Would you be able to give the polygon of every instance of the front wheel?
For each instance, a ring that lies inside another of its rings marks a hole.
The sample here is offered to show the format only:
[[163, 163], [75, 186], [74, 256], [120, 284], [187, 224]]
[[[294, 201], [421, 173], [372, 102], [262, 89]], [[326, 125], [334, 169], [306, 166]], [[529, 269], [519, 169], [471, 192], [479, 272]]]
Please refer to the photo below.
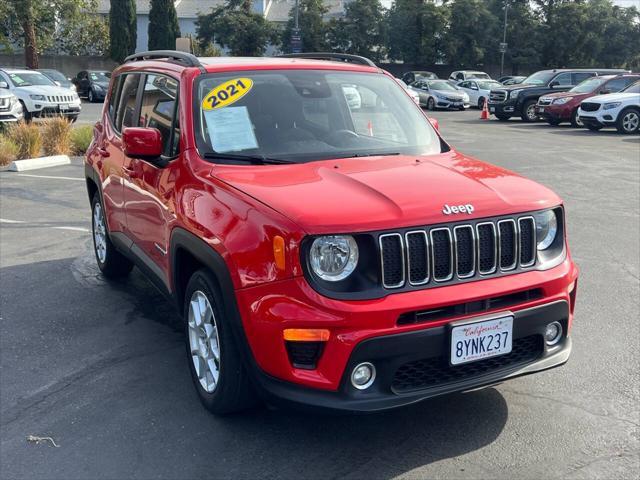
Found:
[[28, 110], [26, 107], [26, 106], [23, 101], [20, 101], [21, 107], [22, 105], [23, 114], [23, 118], [26, 123], [30, 123], [32, 119], [32, 115]]
[[624, 110], [619, 114], [616, 123], [616, 127], [619, 133], [628, 134], [638, 133], [640, 126], [640, 110], [632, 107]]
[[90, 87], [88, 94], [88, 100], [90, 103], [94, 103], [95, 99], [94, 94], [92, 89]]
[[529, 100], [524, 103], [522, 109], [521, 117], [523, 121], [528, 122], [535, 122], [538, 118], [538, 117], [535, 111], [535, 106], [537, 102], [536, 100]]
[[481, 110], [483, 109], [485, 104], [485, 100], [484, 97], [480, 97], [477, 104], [477, 108]]
[[572, 114], [571, 119], [570, 121], [572, 126], [575, 128], [583, 128], [584, 124], [580, 118], [578, 114], [578, 109], [575, 109]]
[[511, 117], [510, 115], [496, 114], [496, 118], [501, 121], [508, 121]]
[[216, 279], [206, 270], [202, 269], [195, 272], [189, 281], [185, 292], [184, 311], [187, 353], [189, 357], [189, 366], [193, 382], [203, 405], [214, 414], [227, 414], [248, 408], [256, 404], [256, 397], [251, 386], [250, 380], [242, 361], [241, 354], [231, 330], [231, 319], [226, 318], [223, 298], [217, 287]]
[[95, 255], [99, 268], [105, 277], [110, 278], [116, 278], [128, 275], [133, 268], [133, 264], [119, 252], [115, 248], [110, 239], [104, 210], [99, 193], [95, 192], [92, 202], [92, 227], [94, 250]]
[[557, 126], [561, 124], [560, 120], [554, 119], [546, 119], [547, 123], [552, 126]]

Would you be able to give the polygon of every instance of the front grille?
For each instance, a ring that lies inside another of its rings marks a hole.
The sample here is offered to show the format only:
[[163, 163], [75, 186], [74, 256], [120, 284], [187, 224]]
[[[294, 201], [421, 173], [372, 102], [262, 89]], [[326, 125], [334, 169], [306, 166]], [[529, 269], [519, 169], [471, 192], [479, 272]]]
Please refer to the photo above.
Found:
[[584, 111], [590, 112], [597, 111], [598, 111], [600, 107], [600, 103], [586, 102], [582, 102], [580, 108]]
[[502, 90], [497, 90], [495, 91], [490, 91], [490, 93], [489, 98], [491, 102], [496, 103], [500, 103], [505, 101], [507, 97], [507, 92]]
[[462, 102], [462, 99], [460, 98], [450, 97], [446, 97], [446, 100], [450, 102]]
[[72, 102], [72, 97], [67, 95], [56, 95], [52, 96], [48, 96], [46, 97], [49, 102], [56, 103]]
[[490, 373], [529, 363], [539, 358], [543, 351], [542, 335], [533, 335], [524, 338], [514, 339], [512, 347], [512, 351], [508, 354], [456, 366], [450, 366], [448, 356], [438, 357], [410, 362], [399, 367], [394, 376], [392, 383], [392, 390], [396, 393], [402, 393], [466, 381]]
[[532, 266], [536, 261], [535, 224], [533, 217], [527, 215], [522, 217], [480, 221], [476, 223], [464, 223], [409, 231], [403, 235], [399, 233], [388, 233], [379, 236], [380, 261], [382, 269], [382, 284], [385, 289], [398, 289], [408, 284], [412, 286], [446, 282], [511, 272]]

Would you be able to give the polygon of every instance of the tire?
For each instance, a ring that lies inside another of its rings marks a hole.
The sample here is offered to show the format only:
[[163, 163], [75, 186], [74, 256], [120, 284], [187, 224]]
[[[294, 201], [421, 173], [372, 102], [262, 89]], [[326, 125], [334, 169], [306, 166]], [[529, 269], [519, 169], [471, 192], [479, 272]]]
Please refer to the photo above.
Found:
[[594, 131], [595, 132], [600, 131], [603, 127], [599, 125], [587, 125], [587, 127], [590, 131]]
[[427, 109], [432, 111], [436, 109], [435, 104], [433, 97], [430, 97], [427, 102]]
[[570, 120], [571, 124], [574, 128], [584, 128], [584, 124], [579, 118], [578, 113], [578, 109], [576, 108], [573, 112]]
[[[218, 288], [216, 279], [205, 269], [194, 272], [185, 289], [184, 316], [186, 346], [191, 376], [201, 402], [212, 413], [220, 415], [241, 411], [254, 406], [258, 401], [253, 389], [228, 319], [221, 315], [225, 310], [222, 296]], [[204, 315], [199, 314], [204, 310]]]
[[104, 276], [108, 278], [120, 278], [128, 275], [133, 267], [132, 262], [119, 252], [115, 248], [110, 239], [107, 225], [104, 214], [104, 210], [99, 193], [95, 192], [92, 202], [92, 233], [95, 257], [99, 268]]
[[88, 99], [89, 103], [94, 103], [95, 101], [95, 99], [93, 91], [90, 87], [88, 93]]
[[640, 110], [634, 107], [630, 107], [623, 110], [618, 116], [616, 123], [616, 127], [619, 132], [625, 134], [631, 134], [636, 133], [640, 131]]
[[73, 115], [75, 116], [69, 116], [68, 118], [71, 123], [75, 123], [77, 121], [78, 117], [78, 115]]
[[496, 118], [501, 121], [508, 121], [511, 117], [510, 115], [496, 114], [495, 113]]
[[30, 123], [33, 117], [32, 116], [32, 115], [27, 109], [23, 101], [20, 100], [20, 103], [22, 107], [24, 116], [24, 120], [26, 123]]
[[480, 97], [478, 100], [478, 104], [477, 105], [478, 109], [482, 110], [484, 107], [485, 100], [484, 97]]
[[529, 100], [523, 103], [521, 117], [524, 122], [531, 123], [537, 121], [537, 115], [535, 112], [535, 106], [537, 102], [536, 100]]

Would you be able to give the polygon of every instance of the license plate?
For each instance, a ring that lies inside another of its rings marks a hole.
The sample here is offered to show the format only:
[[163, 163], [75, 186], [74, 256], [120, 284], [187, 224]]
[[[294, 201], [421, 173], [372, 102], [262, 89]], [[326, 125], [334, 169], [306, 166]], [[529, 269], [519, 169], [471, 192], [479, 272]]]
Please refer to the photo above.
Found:
[[489, 109], [490, 113], [495, 113], [495, 107], [490, 107]]
[[60, 111], [67, 111], [69, 107], [68, 105], [64, 104], [60, 104], [59, 107]]
[[512, 336], [513, 316], [506, 316], [491, 320], [468, 323], [453, 327], [451, 335], [451, 345], [450, 364], [457, 365], [510, 353], [512, 349]]
[[544, 109], [545, 111], [544, 107], [538, 107], [538, 112], [540, 113], [544, 113]]

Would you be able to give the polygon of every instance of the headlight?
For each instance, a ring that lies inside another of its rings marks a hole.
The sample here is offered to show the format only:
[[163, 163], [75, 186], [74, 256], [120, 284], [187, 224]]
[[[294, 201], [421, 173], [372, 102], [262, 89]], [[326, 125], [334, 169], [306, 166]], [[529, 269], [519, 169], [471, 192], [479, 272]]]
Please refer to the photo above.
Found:
[[464, 102], [468, 102], [469, 101], [469, 97], [468, 94], [464, 93], [463, 96], [463, 100]]
[[76, 91], [76, 87], [75, 84], [71, 83], [73, 84], [70, 84], [69, 89], [75, 92]]
[[345, 279], [354, 271], [357, 265], [359, 256], [357, 243], [352, 236], [323, 236], [315, 239], [311, 247], [309, 255], [311, 268], [315, 275], [326, 281], [335, 282]]
[[553, 104], [562, 105], [566, 103], [571, 100], [571, 97], [565, 97], [557, 99], [556, 99], [552, 102]]
[[11, 98], [10, 96], [9, 105], [10, 109], [16, 106], [19, 102], [17, 97], [13, 96]]
[[43, 95], [30, 95], [30, 97], [32, 100], [41, 101], [45, 101], [45, 96]]
[[521, 90], [514, 90], [510, 92], [509, 97], [512, 98], [517, 98], [520, 93], [523, 90], [519, 89]]
[[603, 107], [604, 110], [607, 110], [617, 108], [621, 105], [621, 102], [613, 102], [609, 103], [605, 103]]
[[556, 237], [558, 230], [558, 224], [556, 214], [553, 210], [548, 210], [536, 213], [532, 216], [534, 216], [536, 227], [536, 232], [537, 250], [544, 250], [551, 246]]

